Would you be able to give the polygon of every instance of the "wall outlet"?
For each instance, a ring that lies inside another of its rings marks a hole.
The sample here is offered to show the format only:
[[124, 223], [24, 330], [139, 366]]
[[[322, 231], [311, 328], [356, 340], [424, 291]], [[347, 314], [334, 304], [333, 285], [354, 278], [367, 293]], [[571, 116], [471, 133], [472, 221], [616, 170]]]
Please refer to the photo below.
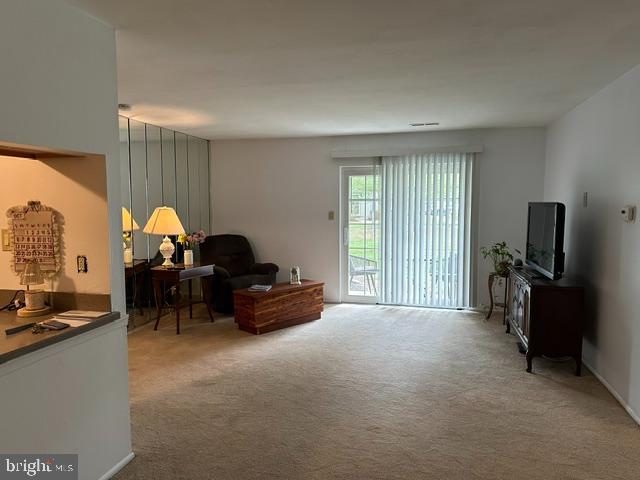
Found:
[[635, 220], [636, 207], [634, 206], [628, 205], [621, 208], [620, 213], [621, 217], [625, 222], [630, 223], [634, 222]]
[[3, 229], [1, 230], [2, 238], [2, 251], [12, 251], [13, 247], [12, 246], [12, 241], [10, 231], [7, 229]]
[[588, 192], [584, 192], [583, 195], [583, 207], [586, 208], [588, 207]]
[[88, 268], [87, 257], [82, 255], [78, 255], [80, 256], [77, 256], [77, 269], [78, 273], [86, 273], [88, 272]]

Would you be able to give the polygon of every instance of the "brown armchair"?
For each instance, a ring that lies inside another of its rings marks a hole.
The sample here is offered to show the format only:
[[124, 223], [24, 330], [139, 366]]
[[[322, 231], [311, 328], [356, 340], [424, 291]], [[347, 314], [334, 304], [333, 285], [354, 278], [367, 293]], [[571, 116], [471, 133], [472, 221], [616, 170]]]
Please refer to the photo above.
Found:
[[248, 240], [244, 236], [238, 235], [225, 234], [208, 236], [200, 246], [200, 262], [204, 265], [215, 265], [211, 293], [212, 297], [211, 301], [215, 310], [224, 313], [233, 313], [233, 291], [239, 289], [246, 288], [254, 284], [274, 284], [279, 267], [272, 263], [256, 263], [254, 255]]

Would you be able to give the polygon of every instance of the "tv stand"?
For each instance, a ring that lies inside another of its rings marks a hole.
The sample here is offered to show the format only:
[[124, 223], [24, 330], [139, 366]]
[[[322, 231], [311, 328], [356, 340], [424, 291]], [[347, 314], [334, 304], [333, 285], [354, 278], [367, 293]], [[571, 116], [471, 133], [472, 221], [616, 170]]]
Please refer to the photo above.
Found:
[[528, 268], [516, 269], [510, 266], [507, 284], [506, 311], [506, 330], [508, 334], [512, 329], [526, 350], [527, 372], [531, 372], [533, 358], [543, 355], [553, 357], [572, 356], [576, 362], [576, 376], [581, 374], [582, 339], [584, 308], [584, 289], [577, 281], [567, 277], [557, 280], [552, 280], [536, 277], [536, 273]]

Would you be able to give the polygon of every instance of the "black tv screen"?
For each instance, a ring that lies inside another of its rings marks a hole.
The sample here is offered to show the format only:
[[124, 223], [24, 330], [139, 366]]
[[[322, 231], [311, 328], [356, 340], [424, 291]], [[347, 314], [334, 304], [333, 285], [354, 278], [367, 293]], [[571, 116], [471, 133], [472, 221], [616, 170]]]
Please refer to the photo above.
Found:
[[555, 280], [561, 278], [564, 270], [564, 257], [563, 246], [565, 211], [565, 207], [562, 203], [550, 202], [531, 202], [529, 206], [526, 251], [526, 263], [547, 277]]

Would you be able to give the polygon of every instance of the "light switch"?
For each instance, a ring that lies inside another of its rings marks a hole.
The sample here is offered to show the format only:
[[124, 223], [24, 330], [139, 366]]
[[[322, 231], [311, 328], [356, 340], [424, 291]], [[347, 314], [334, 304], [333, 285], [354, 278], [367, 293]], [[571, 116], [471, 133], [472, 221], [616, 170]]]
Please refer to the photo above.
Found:
[[335, 212], [333, 211], [329, 211], [328, 214], [328, 220], [334, 220], [335, 216]]

